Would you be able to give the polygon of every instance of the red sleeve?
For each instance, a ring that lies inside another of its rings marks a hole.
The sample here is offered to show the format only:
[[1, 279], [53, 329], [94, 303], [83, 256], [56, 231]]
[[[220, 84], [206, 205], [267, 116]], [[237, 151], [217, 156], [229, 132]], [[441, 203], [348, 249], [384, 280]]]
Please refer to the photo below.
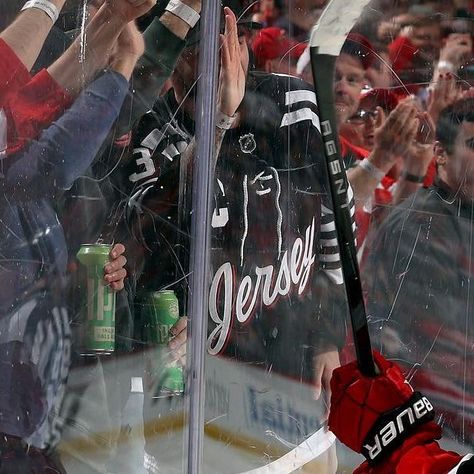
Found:
[[399, 71], [408, 67], [412, 60], [414, 55], [417, 50], [416, 48], [407, 37], [399, 36], [388, 46], [390, 61], [391, 59], [393, 70], [398, 73]]
[[71, 105], [73, 98], [61, 88], [57, 82], [52, 78], [48, 72], [44, 69], [34, 76], [32, 80], [18, 90], [16, 94], [9, 96], [8, 100], [4, 106], [4, 111], [7, 118], [8, 136], [7, 134], [8, 146], [7, 152], [10, 154], [16, 152], [22, 148], [26, 142], [38, 136], [42, 130], [48, 126], [57, 118]]
[[339, 134], [339, 140], [341, 148], [341, 156], [343, 159], [350, 153], [354, 155], [359, 161], [369, 156], [370, 152], [367, 150], [360, 147], [354, 145], [346, 138], [343, 135]]
[[355, 474], [446, 474], [462, 462], [463, 458], [458, 454], [454, 452], [441, 449], [438, 443], [432, 439], [441, 437], [441, 429], [433, 422], [431, 422], [421, 428], [413, 435], [405, 441], [401, 447], [392, 453], [390, 457], [383, 462], [371, 467], [366, 461], [353, 472]]
[[30, 80], [30, 74], [24, 65], [4, 40], [0, 39], [0, 107], [2, 106], [8, 95], [16, 91]]
[[396, 474], [410, 473], [431, 474], [445, 474], [458, 465], [463, 458], [455, 452], [442, 450], [436, 441], [428, 444], [412, 448], [400, 461], [397, 467]]

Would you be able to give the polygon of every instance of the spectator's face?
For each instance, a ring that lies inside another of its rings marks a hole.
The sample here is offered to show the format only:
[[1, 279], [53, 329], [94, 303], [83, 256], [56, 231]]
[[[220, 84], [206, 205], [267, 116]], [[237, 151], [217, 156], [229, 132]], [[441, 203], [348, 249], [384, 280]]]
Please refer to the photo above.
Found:
[[409, 25], [417, 18], [411, 14], [405, 13], [384, 21], [379, 22], [377, 29], [377, 39], [382, 42], [387, 44], [393, 41], [395, 37], [399, 34], [400, 30]]
[[421, 50], [429, 59], [433, 60], [438, 56], [441, 42], [441, 36], [440, 27], [434, 23], [433, 25], [421, 26], [413, 28], [413, 33], [411, 37], [411, 40], [415, 47]]
[[369, 97], [361, 100], [359, 109], [364, 113], [358, 115], [363, 119], [362, 137], [363, 139], [363, 148], [364, 148], [370, 151], [374, 148], [374, 140], [375, 128], [377, 116], [377, 109], [378, 103], [374, 97]]
[[377, 101], [372, 97], [361, 99], [359, 108], [355, 114], [350, 117], [344, 126], [344, 130], [348, 131], [348, 125], [351, 129], [351, 137], [344, 134], [354, 145], [359, 146], [369, 151], [373, 150], [374, 144], [375, 127], [377, 116]]
[[343, 123], [357, 111], [359, 104], [359, 99], [361, 91], [365, 83], [365, 72], [361, 62], [356, 58], [350, 55], [343, 53], [338, 58], [336, 62], [336, 71], [334, 87], [336, 115], [337, 119], [339, 125]]
[[474, 200], [474, 122], [463, 122], [455, 143], [453, 154], [447, 156], [446, 162], [443, 168], [445, 175], [440, 177], [446, 180], [453, 192], [458, 192], [462, 195], [464, 199]]

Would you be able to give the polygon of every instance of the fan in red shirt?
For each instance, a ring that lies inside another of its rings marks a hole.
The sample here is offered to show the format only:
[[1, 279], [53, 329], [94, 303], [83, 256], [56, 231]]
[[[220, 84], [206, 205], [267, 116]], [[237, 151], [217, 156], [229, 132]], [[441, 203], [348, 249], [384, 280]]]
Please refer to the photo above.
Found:
[[[386, 119], [399, 103], [399, 98], [388, 89], [374, 89], [362, 92], [358, 111], [340, 126], [340, 137], [342, 152], [347, 168], [357, 166], [358, 162], [369, 156], [376, 144], [376, 130], [380, 128]], [[380, 221], [384, 214], [384, 209], [393, 204], [396, 199], [395, 191], [399, 177], [404, 165], [403, 158], [398, 157], [389, 171], [380, 181], [375, 190], [372, 198], [362, 206], [358, 207], [356, 216], [358, 227], [358, 245], [362, 248], [370, 224], [373, 219]], [[423, 181], [423, 186], [428, 186], [432, 183], [435, 173], [434, 165], [430, 165]]]
[[51, 76], [45, 69], [41, 71], [32, 78], [25, 66], [6, 42], [0, 38], [0, 106], [6, 119], [7, 127], [7, 153], [13, 153], [20, 150], [29, 140], [38, 136], [41, 131], [64, 112], [71, 104], [73, 99]]

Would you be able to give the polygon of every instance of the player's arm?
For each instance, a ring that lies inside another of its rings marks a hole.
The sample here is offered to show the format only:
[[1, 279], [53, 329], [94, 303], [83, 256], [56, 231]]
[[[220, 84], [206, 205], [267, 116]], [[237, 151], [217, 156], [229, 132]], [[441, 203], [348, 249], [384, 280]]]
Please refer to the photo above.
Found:
[[45, 41], [54, 23], [54, 18], [58, 16], [66, 0], [49, 0], [41, 3], [45, 5], [44, 9], [36, 7], [31, 8], [21, 11], [15, 21], [2, 32], [0, 34], [0, 39], [4, 40], [17, 56], [29, 72], [37, 59]]

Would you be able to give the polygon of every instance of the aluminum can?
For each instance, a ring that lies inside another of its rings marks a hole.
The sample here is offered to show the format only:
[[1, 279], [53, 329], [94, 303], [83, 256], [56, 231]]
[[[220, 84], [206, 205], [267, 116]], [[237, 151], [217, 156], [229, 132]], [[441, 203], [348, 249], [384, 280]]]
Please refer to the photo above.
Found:
[[169, 357], [169, 352], [167, 346], [171, 338], [170, 328], [179, 320], [179, 307], [178, 300], [173, 290], [163, 290], [149, 293], [146, 297], [143, 306], [142, 320], [145, 326], [145, 333], [149, 343], [156, 347], [156, 359], [153, 364], [155, 367], [153, 376], [156, 380], [156, 396], [163, 396], [181, 393], [184, 391], [183, 370], [177, 361], [171, 361]]
[[78, 261], [85, 266], [87, 271], [87, 279], [86, 286], [87, 290], [86, 299], [85, 336], [84, 346], [82, 351], [84, 355], [111, 354], [115, 349], [115, 292], [108, 286], [104, 280], [104, 266], [109, 260], [109, 256], [112, 246], [108, 244], [83, 244], [77, 254]]

